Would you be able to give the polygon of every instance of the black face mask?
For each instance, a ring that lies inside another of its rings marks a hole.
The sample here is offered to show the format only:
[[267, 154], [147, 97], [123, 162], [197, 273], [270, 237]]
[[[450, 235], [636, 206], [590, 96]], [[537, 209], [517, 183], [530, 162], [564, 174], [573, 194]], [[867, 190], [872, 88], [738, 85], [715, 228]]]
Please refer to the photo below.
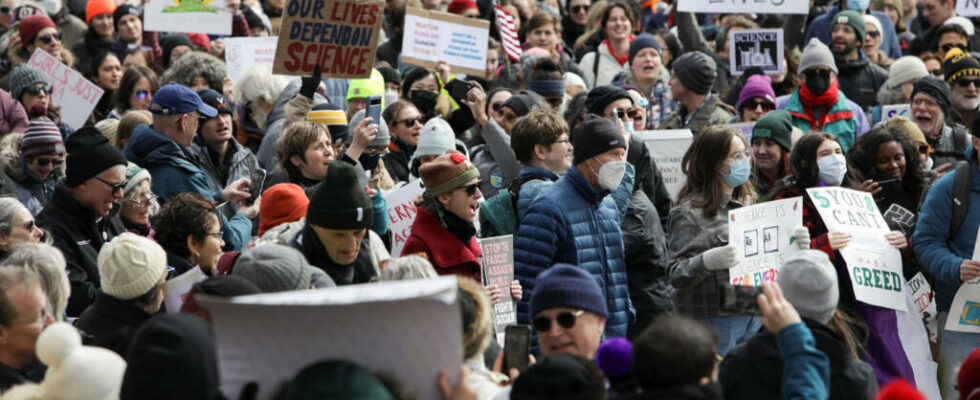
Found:
[[823, 94], [829, 89], [830, 85], [830, 77], [826, 77], [816, 74], [806, 76], [806, 86], [809, 91], [813, 94], [818, 96]]
[[419, 90], [412, 90], [410, 93], [410, 99], [418, 108], [420, 112], [427, 117], [431, 117], [433, 114], [438, 94], [429, 91]]
[[362, 166], [365, 170], [370, 171], [374, 169], [378, 164], [379, 158], [380, 160], [380, 155], [372, 155], [362, 154], [359, 160]]

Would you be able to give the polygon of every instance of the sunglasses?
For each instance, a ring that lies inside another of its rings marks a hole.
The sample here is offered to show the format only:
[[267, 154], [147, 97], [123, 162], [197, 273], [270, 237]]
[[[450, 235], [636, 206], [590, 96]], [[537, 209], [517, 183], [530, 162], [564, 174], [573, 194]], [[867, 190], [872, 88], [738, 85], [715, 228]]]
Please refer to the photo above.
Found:
[[957, 86], [961, 87], [962, 88], [966, 88], [970, 86], [971, 84], [975, 87], [980, 89], [980, 79], [958, 79], [956, 82]]
[[55, 34], [51, 34], [40, 36], [36, 39], [39, 39], [42, 43], [46, 45], [50, 44], [55, 40], [61, 41], [62, 35], [59, 33], [53, 33]]
[[150, 91], [146, 90], [139, 90], [135, 92], [136, 96], [140, 99], [145, 99], [150, 95]]
[[500, 110], [503, 104], [503, 102], [496, 102], [491, 104], [491, 109], [495, 112], [499, 113]]
[[42, 93], [47, 94], [52, 94], [52, 87], [49, 83], [48, 85], [38, 86], [30, 86], [24, 89], [28, 93], [35, 96], [41, 95]]
[[46, 167], [50, 165], [57, 167], [61, 166], [64, 162], [64, 158], [37, 158], [34, 162], [42, 167]]
[[764, 111], [770, 111], [775, 109], [775, 104], [772, 102], [764, 99], [760, 99], [751, 99], [743, 102], [742, 107], [743, 111], [745, 109], [754, 110], [761, 106]]
[[949, 51], [954, 48], [958, 48], [963, 51], [966, 51], [967, 49], [966, 45], [962, 44], [958, 44], [948, 43], [941, 46], [941, 49], [944, 53]]
[[806, 71], [804, 75], [808, 78], [822, 77], [821, 78], [829, 79], [831, 72], [829, 69], [812, 69]]
[[613, 114], [611, 113], [607, 116], [614, 116], [617, 112], [620, 120], [626, 121], [631, 119], [635, 119], [639, 116], [637, 110], [633, 109], [615, 109]]
[[398, 123], [402, 123], [407, 127], [411, 127], [415, 125], [417, 123], [421, 124], [423, 123], [423, 119], [420, 115], [419, 117], [407, 118], [403, 120], [397, 121], [396, 120], [396, 124]]
[[929, 71], [930, 75], [937, 77], [943, 76], [943, 72], [941, 68], [937, 68]]
[[147, 198], [141, 201], [139, 201], [131, 199], [127, 199], [125, 200], [126, 202], [136, 206], [142, 207], [146, 207], [151, 205], [153, 201], [158, 197], [152, 194]]
[[[574, 312], [564, 312], [559, 314], [555, 317], [555, 321], [557, 321], [558, 325], [565, 329], [570, 329], [575, 326], [578, 317], [584, 314], [584, 310], [579, 310]], [[550, 332], [552, 319], [546, 316], [542, 316], [533, 319], [532, 324], [536, 332]]]
[[123, 192], [125, 186], [127, 182], [125, 181], [118, 183], [115, 184], [105, 180], [104, 179], [97, 176], [95, 176], [95, 178], [108, 186], [112, 188], [112, 193], [119, 192]]
[[879, 37], [880, 37], [881, 33], [877, 31], [869, 31], [865, 34], [869, 37], [876, 39]]
[[588, 12], [590, 8], [590, 6], [589, 5], [577, 5], [571, 7], [571, 13]]
[[461, 189], [465, 189], [467, 195], [471, 197], [472, 197], [476, 194], [479, 189], [479, 185], [483, 182], [479, 181], [477, 182], [472, 184], [466, 185], [461, 187]]

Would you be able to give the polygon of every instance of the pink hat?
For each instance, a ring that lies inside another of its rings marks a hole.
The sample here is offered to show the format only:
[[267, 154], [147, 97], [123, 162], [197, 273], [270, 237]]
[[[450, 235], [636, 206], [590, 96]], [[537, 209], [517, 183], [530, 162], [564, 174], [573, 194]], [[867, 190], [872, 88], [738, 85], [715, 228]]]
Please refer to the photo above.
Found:
[[771, 84], [771, 79], [765, 75], [753, 75], [748, 80], [740, 93], [736, 106], [736, 110], [741, 111], [741, 105], [746, 101], [755, 98], [761, 98], [769, 101], [775, 104], [775, 94]]

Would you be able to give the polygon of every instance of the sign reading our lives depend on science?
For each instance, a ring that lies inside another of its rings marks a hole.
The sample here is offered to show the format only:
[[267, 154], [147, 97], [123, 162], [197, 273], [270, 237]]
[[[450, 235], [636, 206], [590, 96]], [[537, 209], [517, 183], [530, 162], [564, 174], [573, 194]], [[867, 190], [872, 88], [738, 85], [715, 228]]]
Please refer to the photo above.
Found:
[[323, 77], [346, 78], [366, 78], [370, 76], [374, 64], [379, 33], [383, 17], [384, 4], [383, 0], [289, 0], [283, 13], [273, 70], [275, 74], [302, 76], [310, 76], [315, 66], [319, 65]]
[[[678, 0], [677, 5], [678, 11], [685, 12], [735, 13], [742, 14], [746, 13], [765, 14], [808, 14], [810, 2], [803, 0]], [[968, 0], [971, 1], [980, 1], [980, 0]]]
[[889, 244], [884, 237], [890, 230], [874, 200], [871, 193], [838, 187], [808, 188], [808, 194], [812, 200], [829, 232], [847, 232], [851, 238], [850, 243], [839, 251], [846, 262], [855, 297], [862, 302], [901, 311], [908, 311], [905, 280], [903, 276], [901, 255], [898, 249]]
[[402, 43], [402, 62], [427, 67], [435, 67], [439, 61], [446, 61], [453, 71], [474, 76], [484, 76], [486, 67], [486, 56], [488, 44], [490, 22], [483, 20], [467, 18], [449, 13], [433, 11], [410, 7], [406, 9]]
[[61, 120], [76, 130], [81, 128], [100, 100], [104, 92], [100, 87], [86, 79], [83, 75], [71, 68], [38, 47], [29, 59], [29, 64], [45, 75], [51, 83], [52, 87], [51, 100], [54, 105], [61, 107]]
[[664, 180], [665, 185], [672, 201], [676, 201], [678, 195], [686, 181], [686, 177], [681, 169], [681, 160], [694, 139], [690, 130], [686, 129], [676, 130], [638, 131], [633, 134], [646, 145]]
[[740, 249], [742, 257], [740, 264], [730, 270], [731, 285], [758, 286], [765, 282], [775, 281], [783, 261], [788, 254], [798, 251], [793, 234], [794, 230], [802, 225], [803, 197], [794, 197], [785, 199], [766, 202], [729, 211], [729, 243]]

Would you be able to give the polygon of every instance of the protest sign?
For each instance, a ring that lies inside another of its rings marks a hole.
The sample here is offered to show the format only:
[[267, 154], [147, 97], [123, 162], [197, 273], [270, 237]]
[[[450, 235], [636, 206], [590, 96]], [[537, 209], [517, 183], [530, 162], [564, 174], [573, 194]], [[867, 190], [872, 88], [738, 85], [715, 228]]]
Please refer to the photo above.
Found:
[[190, 32], [223, 35], [232, 35], [232, 16], [231, 11], [227, 9], [222, 1], [209, 0], [149, 0], [144, 4], [145, 14], [143, 21], [145, 31], [157, 32]]
[[368, 285], [352, 285], [320, 290], [306, 290], [224, 298], [197, 296], [198, 304], [210, 311], [219, 361], [220, 390], [229, 398], [237, 398], [246, 384], [254, 381], [258, 386], [257, 399], [272, 399], [282, 383], [293, 378], [298, 371], [318, 361], [331, 360], [351, 360], [373, 372], [386, 374], [420, 399], [439, 399], [437, 380], [440, 371], [446, 372], [454, 388], [459, 378], [459, 366], [463, 359], [462, 324], [457, 295], [457, 278], [441, 277], [435, 279], [372, 283]]
[[732, 30], [728, 33], [729, 37], [729, 58], [731, 75], [741, 75], [750, 68], [760, 68], [765, 74], [780, 74], [784, 72], [783, 63], [783, 29], [761, 29], [757, 30]]
[[966, 17], [980, 16], [980, 0], [957, 0], [955, 8], [955, 15], [959, 16]]
[[863, 302], [900, 311], [908, 311], [901, 257], [900, 252], [886, 241], [884, 237], [890, 230], [875, 202], [871, 193], [838, 187], [808, 188], [807, 191], [829, 232], [845, 232], [851, 236], [850, 243], [839, 251], [845, 260], [856, 298]]
[[401, 255], [401, 251], [411, 232], [411, 225], [414, 220], [417, 213], [415, 204], [415, 200], [425, 192], [421, 185], [421, 179], [417, 179], [389, 192], [385, 197], [388, 209], [389, 229], [392, 233], [392, 246], [391, 253], [392, 257], [397, 257]]
[[239, 78], [251, 67], [258, 64], [273, 64], [275, 56], [278, 38], [274, 37], [245, 37], [237, 38], [233, 37], [224, 39], [225, 43], [225, 60], [228, 77], [234, 82], [239, 82]]
[[207, 278], [199, 267], [196, 266], [192, 269], [187, 271], [180, 275], [167, 281], [164, 286], [165, 295], [164, 299], [168, 313], [175, 313], [179, 312], [184, 302], [187, 295], [190, 291], [194, 284]]
[[774, 281], [786, 256], [798, 250], [793, 233], [795, 229], [802, 226], [803, 197], [794, 197], [786, 199], [772, 201], [736, 209], [729, 211], [729, 243], [740, 249], [741, 263], [730, 270], [730, 280], [732, 285], [759, 286], [763, 283]]
[[928, 333], [931, 341], [935, 342], [937, 339], [937, 331], [936, 327], [938, 314], [931, 286], [920, 271], [908, 281], [908, 286], [911, 292], [912, 300], [914, 308], [926, 323]]
[[755, 122], [743, 122], [739, 123], [733, 123], [728, 125], [733, 128], [734, 128], [740, 132], [746, 140], [747, 142], [751, 144], [754, 125], [755, 125]]
[[753, 13], [758, 14], [808, 14], [810, 2], [801, 0], [678, 0], [677, 5], [677, 10], [683, 12], [722, 13], [747, 14]]
[[903, 116], [908, 117], [910, 109], [909, 104], [897, 104], [893, 105], [882, 105], [881, 118], [882, 121], [898, 116]]
[[406, 11], [402, 42], [402, 55], [401, 62], [409, 64], [435, 68], [440, 60], [447, 62], [452, 70], [459, 73], [481, 77], [485, 76], [486, 64], [486, 56], [489, 34], [489, 21], [467, 18], [453, 14], [410, 7]]
[[368, 78], [372, 71], [376, 55], [377, 43], [383, 17], [384, 0], [290, 0], [284, 9], [276, 52], [273, 73], [287, 75], [310, 76], [315, 66], [319, 65], [323, 77], [346, 78]]
[[952, 302], [945, 326], [946, 330], [971, 333], [980, 333], [980, 278], [977, 278], [963, 283], [957, 291]]
[[506, 326], [516, 324], [516, 308], [514, 300], [510, 294], [510, 286], [514, 278], [514, 248], [512, 235], [501, 236], [481, 239], [480, 244], [483, 253], [482, 266], [483, 286], [495, 286], [503, 292], [503, 296], [493, 307], [492, 311], [496, 336], [499, 343], [503, 346], [504, 335]]
[[86, 79], [82, 74], [71, 68], [38, 47], [32, 55], [29, 61], [30, 65], [44, 74], [52, 85], [52, 91], [49, 95], [53, 104], [61, 108], [61, 120], [75, 129], [80, 129], [89, 117], [101, 98], [104, 92], [100, 87]]
[[638, 131], [633, 134], [646, 145], [663, 177], [665, 185], [672, 201], [676, 201], [678, 195], [686, 181], [686, 177], [681, 169], [681, 160], [693, 141], [692, 131], [685, 129], [680, 130]]

